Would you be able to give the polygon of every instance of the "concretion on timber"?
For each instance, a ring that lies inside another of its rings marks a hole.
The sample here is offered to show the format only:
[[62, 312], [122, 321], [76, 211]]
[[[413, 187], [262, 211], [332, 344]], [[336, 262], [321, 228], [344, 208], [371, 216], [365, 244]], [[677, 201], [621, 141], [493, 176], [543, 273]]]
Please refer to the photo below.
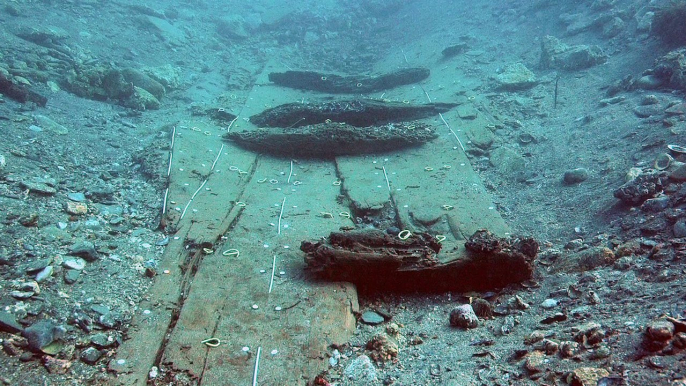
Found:
[[[327, 239], [314, 242], [302, 241], [301, 250], [306, 253], [305, 260], [308, 270], [318, 277], [327, 280], [353, 282], [360, 290], [414, 292], [477, 291], [490, 290], [530, 279], [533, 274], [533, 263], [538, 251], [538, 244], [533, 238], [501, 238], [484, 229], [474, 233], [465, 244], [467, 254], [454, 254], [450, 251], [441, 252], [441, 246], [433, 236], [423, 233], [412, 234], [409, 238], [401, 238], [376, 229], [363, 229], [344, 232], [333, 232]], [[441, 262], [436, 257], [440, 252], [444, 257]]]
[[379, 126], [357, 127], [342, 123], [329, 122], [295, 128], [262, 128], [254, 130], [227, 133], [224, 137], [240, 146], [257, 152], [280, 156], [287, 156], [301, 158], [329, 158], [342, 155], [367, 154], [383, 152], [420, 145], [437, 137], [433, 129], [428, 125], [421, 123], [393, 123]]
[[427, 78], [430, 74], [429, 69], [423, 68], [407, 68], [382, 75], [373, 77], [363, 76], [343, 76], [332, 74], [328, 74], [310, 71], [291, 71], [272, 73], [269, 74], [269, 80], [278, 85], [291, 88], [323, 92], [335, 94], [340, 93], [365, 93], [381, 91], [403, 85], [415, 83], [419, 82]]
[[389, 102], [365, 99], [343, 100], [315, 103], [290, 103], [277, 106], [263, 111], [250, 117], [250, 122], [258, 126], [291, 128], [328, 122], [337, 122], [359, 127], [364, 127], [391, 122], [400, 122], [425, 118], [446, 112], [457, 105], [448, 103], [433, 103], [418, 105], [400, 102]]

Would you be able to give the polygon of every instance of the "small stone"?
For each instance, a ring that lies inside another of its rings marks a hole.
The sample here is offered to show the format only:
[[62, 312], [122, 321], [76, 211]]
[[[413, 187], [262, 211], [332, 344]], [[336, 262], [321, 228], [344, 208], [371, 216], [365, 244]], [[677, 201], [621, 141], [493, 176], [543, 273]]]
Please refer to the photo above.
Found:
[[72, 192], [67, 194], [67, 198], [72, 201], [77, 202], [83, 202], [87, 199], [86, 198], [84, 193], [76, 192]]
[[471, 305], [465, 304], [458, 307], [451, 311], [450, 316], [450, 325], [455, 327], [466, 328], [473, 328], [477, 327], [479, 322], [478, 318], [473, 309]]
[[377, 370], [368, 356], [364, 355], [361, 355], [355, 359], [344, 369], [343, 375], [354, 384], [372, 384], [377, 382]]
[[25, 352], [20, 355], [19, 360], [22, 362], [28, 362], [34, 360], [35, 358], [34, 354], [31, 352]]
[[608, 346], [602, 345], [601, 344], [594, 352], [592, 356], [592, 359], [603, 359], [607, 358], [611, 356], [611, 350]]
[[686, 237], [686, 218], [683, 218], [679, 220], [674, 224], [673, 229], [674, 237], [679, 238]]
[[88, 206], [84, 203], [69, 201], [67, 201], [65, 206], [65, 210], [68, 214], [77, 215], [82, 215], [87, 214], [88, 210]]
[[96, 347], [101, 348], [108, 348], [113, 346], [116, 344], [116, 340], [114, 339], [110, 336], [106, 334], [102, 333], [97, 333], [91, 337], [91, 343], [93, 343]]
[[641, 89], [645, 89], [649, 90], [656, 89], [662, 86], [663, 80], [658, 77], [654, 75], [645, 75], [635, 81], [634, 86]]
[[119, 323], [111, 313], [107, 314], [101, 315], [98, 319], [98, 324], [106, 328], [113, 328]]
[[73, 269], [66, 269], [64, 273], [64, 280], [66, 284], [71, 284], [75, 283], [78, 279], [81, 273], [81, 270]]
[[646, 333], [651, 340], [658, 341], [667, 341], [671, 339], [674, 335], [675, 331], [675, 326], [670, 322], [663, 319], [650, 322], [646, 327]]
[[45, 259], [39, 259], [31, 262], [26, 266], [25, 271], [28, 274], [34, 274], [40, 272], [51, 264], [53, 260], [52, 258], [47, 258]]
[[545, 336], [543, 332], [539, 330], [535, 330], [524, 340], [525, 344], [533, 344], [542, 341], [545, 337]]
[[92, 365], [96, 363], [103, 355], [103, 352], [93, 347], [89, 347], [87, 348], [81, 352], [80, 357], [81, 361], [88, 364]]
[[65, 268], [76, 270], [82, 270], [84, 269], [86, 265], [86, 261], [84, 259], [77, 257], [65, 257], [62, 264]]
[[43, 358], [44, 365], [50, 374], [66, 374], [70, 368], [72, 364], [70, 361], [66, 360], [58, 359], [48, 355], [45, 355]]
[[21, 334], [26, 338], [28, 343], [28, 348], [33, 351], [40, 351], [43, 347], [47, 346], [54, 341], [61, 338], [66, 331], [63, 327], [58, 325], [51, 320], [41, 320], [26, 328]]
[[78, 242], [70, 247], [69, 252], [70, 255], [77, 256], [84, 258], [86, 261], [91, 262], [98, 260], [98, 255], [93, 243], [88, 241], [82, 241]]
[[587, 168], [577, 168], [570, 170], [566, 171], [563, 176], [563, 180], [564, 184], [569, 185], [577, 184], [582, 182], [588, 179], [590, 174]]
[[382, 316], [377, 313], [373, 311], [367, 311], [363, 313], [361, 317], [361, 321], [366, 324], [374, 326], [374, 325], [378, 325], [384, 322], [385, 320]]
[[605, 369], [599, 368], [582, 367], [572, 371], [568, 376], [566, 382], [571, 385], [582, 386], [596, 386], [601, 378], [609, 376], [609, 372]]
[[7, 332], [7, 333], [16, 334], [22, 331], [23, 327], [17, 322], [15, 316], [9, 313], [4, 311], [0, 311], [0, 331]]
[[547, 361], [543, 352], [538, 351], [534, 351], [527, 355], [525, 363], [525, 368], [529, 371], [533, 373], [539, 372], [544, 370], [544, 366]]
[[57, 192], [56, 188], [51, 186], [46, 183], [39, 180], [32, 180], [28, 181], [22, 181], [21, 184], [23, 188], [28, 190], [32, 193], [35, 193], [41, 195], [53, 195]]
[[663, 111], [662, 107], [658, 105], [647, 105], [643, 106], [639, 106], [635, 107], [633, 111], [636, 116], [640, 118], [649, 118], [647, 117], [662, 115]]
[[669, 196], [660, 196], [662, 197], [653, 198], [646, 200], [640, 207], [642, 211], [647, 212], [660, 212], [668, 208], [670, 204], [670, 200]]
[[654, 105], [659, 104], [659, 100], [656, 95], [652, 94], [648, 94], [648, 95], [643, 96], [641, 100], [641, 105]]
[[372, 351], [371, 358], [378, 362], [384, 362], [397, 357], [399, 350], [397, 342], [386, 334], [383, 333], [375, 335], [366, 345], [366, 349]]
[[570, 358], [575, 356], [579, 354], [580, 352], [580, 346], [577, 342], [569, 341], [564, 341], [560, 343], [560, 355], [564, 358]]
[[571, 254], [564, 259], [559, 259], [554, 266], [554, 271], [577, 272], [582, 272], [594, 269], [599, 267], [613, 264], [616, 259], [615, 254], [608, 247], [596, 246]]
[[551, 309], [557, 307], [558, 303], [558, 301], [554, 299], [546, 299], [540, 304], [542, 308], [547, 309]]
[[499, 84], [499, 88], [508, 91], [514, 91], [527, 89], [536, 85], [537, 83], [534, 73], [529, 70], [523, 63], [515, 63], [505, 66], [501, 73], [496, 76], [496, 80]]
[[591, 322], [578, 326], [572, 327], [575, 332], [576, 330], [575, 340], [580, 343], [584, 344], [584, 346], [595, 345], [601, 343], [605, 336], [605, 332], [600, 324], [595, 322]]
[[49, 265], [39, 272], [37, 273], [35, 278], [36, 282], [40, 283], [52, 276], [54, 269], [53, 265]]
[[686, 181], [686, 163], [685, 163], [681, 165], [680, 165], [673, 170], [669, 175], [670, 179], [678, 182], [682, 182]]

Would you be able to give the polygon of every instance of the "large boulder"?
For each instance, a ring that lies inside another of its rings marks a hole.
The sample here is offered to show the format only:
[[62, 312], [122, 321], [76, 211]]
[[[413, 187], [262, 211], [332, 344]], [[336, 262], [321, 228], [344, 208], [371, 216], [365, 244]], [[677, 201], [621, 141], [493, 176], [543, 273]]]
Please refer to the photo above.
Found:
[[599, 46], [577, 45], [571, 46], [561, 42], [560, 40], [552, 36], [545, 36], [542, 40], [542, 49], [540, 63], [542, 67], [548, 69], [571, 70], [578, 70], [587, 68], [607, 62], [607, 56]]
[[535, 75], [522, 63], [516, 63], [505, 66], [503, 69], [496, 77], [496, 81], [498, 82], [498, 88], [509, 91], [523, 90], [535, 86], [537, 83]]

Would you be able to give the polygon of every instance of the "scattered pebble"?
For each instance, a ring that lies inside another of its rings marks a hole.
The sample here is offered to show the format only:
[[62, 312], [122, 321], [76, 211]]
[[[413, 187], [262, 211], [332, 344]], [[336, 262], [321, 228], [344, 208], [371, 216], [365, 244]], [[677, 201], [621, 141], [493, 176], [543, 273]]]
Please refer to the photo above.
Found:
[[384, 317], [373, 311], [366, 311], [362, 314], [361, 319], [361, 321], [366, 324], [374, 326], [382, 323], [385, 321]]
[[478, 318], [473, 309], [471, 305], [465, 304], [458, 307], [451, 311], [450, 316], [450, 325], [455, 327], [466, 328], [473, 328], [477, 327], [479, 322]]

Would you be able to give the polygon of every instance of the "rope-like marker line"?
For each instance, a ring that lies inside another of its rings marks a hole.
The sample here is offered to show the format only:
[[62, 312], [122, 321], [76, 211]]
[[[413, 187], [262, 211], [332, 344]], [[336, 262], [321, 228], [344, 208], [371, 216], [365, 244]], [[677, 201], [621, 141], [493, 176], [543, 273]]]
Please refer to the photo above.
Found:
[[463, 144], [459, 138], [456, 133], [450, 126], [443, 116], [442, 113], [439, 113], [440, 118], [456, 139], [461, 148], [463, 152], [465, 152], [465, 148]]
[[293, 162], [291, 159], [290, 164], [290, 170], [289, 175], [287, 181], [287, 183], [291, 183], [290, 182], [292, 176], [293, 170]]
[[276, 255], [274, 255], [273, 260], [272, 270], [270, 283], [268, 293], [271, 293], [272, 291], [275, 273]]
[[234, 123], [238, 118], [238, 116], [236, 116], [230, 123], [227, 128], [227, 133], [229, 133], [231, 128]]
[[166, 212], [167, 201], [168, 197], [169, 188], [167, 187], [165, 190], [163, 202], [162, 215], [164, 216]]
[[168, 194], [169, 190], [169, 179], [171, 171], [173, 157], [173, 153], [175, 140], [176, 127], [174, 125], [171, 139], [169, 159], [167, 175], [167, 187], [165, 190], [163, 205], [162, 212], [163, 217], [166, 212]]
[[[460, 146], [460, 147], [464, 153], [465, 152], [465, 148], [462, 142], [455, 132], [444, 118], [442, 114], [439, 111], [439, 115], [441, 119], [445, 125], [449, 130], [455, 138]], [[430, 104], [431, 102], [432, 104], [432, 100], [427, 91], [421, 86], [420, 87], [425, 94]]]
[[282, 217], [284, 210], [285, 202], [286, 198], [284, 196], [282, 203], [280, 212], [278, 220], [278, 225], [277, 234], [281, 235], [281, 225]]
[[218, 160], [220, 155], [221, 155], [224, 147], [224, 144], [222, 144], [218, 153], [211, 167], [210, 172], [213, 171]]
[[388, 191], [390, 192], [391, 190], [389, 181], [388, 176], [386, 171], [385, 166], [382, 166], [382, 168], [387, 185]]
[[258, 375], [260, 358], [261, 350], [261, 346], [257, 349], [256, 359], [253, 377], [252, 386], [257, 386], [257, 379]]
[[203, 182], [194, 193], [186, 205], [184, 209], [180, 218], [181, 219], [183, 219], [189, 206], [192, 202], [196, 196], [208, 181], [206, 178]]

